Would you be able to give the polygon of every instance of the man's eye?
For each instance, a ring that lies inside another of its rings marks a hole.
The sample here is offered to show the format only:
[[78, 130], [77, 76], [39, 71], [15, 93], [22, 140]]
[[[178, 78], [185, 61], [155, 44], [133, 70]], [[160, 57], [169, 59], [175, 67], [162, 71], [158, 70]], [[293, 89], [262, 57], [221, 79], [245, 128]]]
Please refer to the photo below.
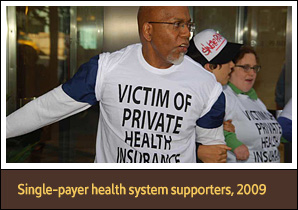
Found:
[[175, 21], [174, 26], [178, 28], [180, 26], [181, 22], [176, 22]]

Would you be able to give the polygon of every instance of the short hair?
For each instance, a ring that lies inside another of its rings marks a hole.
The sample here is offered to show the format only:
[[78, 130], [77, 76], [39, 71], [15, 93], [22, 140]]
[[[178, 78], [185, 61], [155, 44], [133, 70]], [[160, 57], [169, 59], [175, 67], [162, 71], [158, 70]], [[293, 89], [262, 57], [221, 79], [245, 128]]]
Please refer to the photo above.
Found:
[[222, 65], [223, 64], [216, 64], [206, 63], [209, 64], [211, 70], [213, 70], [217, 68], [219, 65], [219, 69], [221, 69]]
[[256, 52], [251, 46], [245, 45], [241, 47], [239, 51], [234, 58], [233, 61], [235, 64], [244, 57], [245, 54], [247, 54], [251, 53], [255, 55], [257, 63], [259, 63], [259, 59]]

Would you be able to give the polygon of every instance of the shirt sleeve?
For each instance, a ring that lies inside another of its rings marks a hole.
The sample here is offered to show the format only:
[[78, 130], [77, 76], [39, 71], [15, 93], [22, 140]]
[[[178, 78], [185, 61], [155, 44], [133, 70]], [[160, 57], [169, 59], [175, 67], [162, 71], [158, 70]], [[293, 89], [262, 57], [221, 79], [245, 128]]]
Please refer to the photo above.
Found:
[[78, 71], [72, 78], [62, 85], [62, 88], [65, 93], [70, 97], [75, 100], [79, 102], [88, 103], [91, 105], [97, 104], [97, 100], [95, 94], [95, 87], [98, 70], [98, 67], [99, 55], [97, 55], [90, 59], [90, 61], [80, 66], [79, 70]]
[[25, 134], [31, 132], [47, 125], [51, 124], [75, 114], [85, 110], [92, 106], [87, 103], [78, 102], [70, 97], [62, 90], [62, 85], [54, 89], [32, 101], [16, 111], [6, 117], [6, 138], [9, 138]]
[[235, 133], [231, 132], [224, 131], [224, 132], [225, 139], [227, 146], [232, 148], [232, 152], [233, 151], [238, 147], [242, 145], [243, 145], [243, 143], [237, 139], [237, 138]]
[[203, 116], [197, 120], [196, 124], [200, 127], [209, 129], [216, 128], [222, 125], [225, 114], [225, 97], [223, 93], [221, 93], [217, 100], [213, 105], [211, 108], [211, 110]]
[[13, 113], [6, 118], [6, 138], [9, 138], [25, 134], [68, 117], [84, 110], [97, 103], [97, 100], [95, 94], [95, 87], [98, 68], [99, 54], [90, 59], [90, 61], [80, 66], [78, 72], [69, 80], [65, 83], [27, 104], [23, 107]]
[[292, 140], [292, 98], [291, 98], [286, 105], [283, 110], [281, 114], [278, 118], [277, 120], [280, 125], [281, 125], [282, 129], [282, 135], [286, 140], [291, 142]]
[[217, 100], [206, 114], [197, 120], [196, 125], [197, 123], [196, 130], [196, 142], [203, 143], [201, 144], [206, 145], [225, 144], [223, 130], [223, 121], [225, 113], [225, 97], [223, 93], [221, 93]]
[[287, 103], [284, 108], [280, 115], [280, 117], [289, 118], [287, 119], [292, 120], [292, 97]]
[[288, 141], [292, 142], [292, 120], [289, 119], [284, 117], [279, 117], [277, 120], [280, 125], [281, 125], [282, 129], [282, 136]]

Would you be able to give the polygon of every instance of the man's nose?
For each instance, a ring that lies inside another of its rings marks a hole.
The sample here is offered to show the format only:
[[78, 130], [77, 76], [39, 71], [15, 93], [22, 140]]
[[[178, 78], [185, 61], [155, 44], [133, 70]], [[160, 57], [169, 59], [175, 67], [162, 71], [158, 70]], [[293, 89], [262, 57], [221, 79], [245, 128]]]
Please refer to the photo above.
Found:
[[180, 35], [181, 37], [185, 37], [185, 38], [189, 39], [189, 38], [191, 34], [189, 33], [191, 33], [189, 28], [188, 28], [187, 24], [184, 24], [184, 26], [180, 28]]

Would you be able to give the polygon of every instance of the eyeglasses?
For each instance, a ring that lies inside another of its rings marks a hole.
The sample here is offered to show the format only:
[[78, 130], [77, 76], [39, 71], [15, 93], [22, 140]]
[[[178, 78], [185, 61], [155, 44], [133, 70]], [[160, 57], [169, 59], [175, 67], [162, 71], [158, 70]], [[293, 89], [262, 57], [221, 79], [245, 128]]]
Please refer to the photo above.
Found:
[[253, 69], [255, 73], [258, 73], [260, 71], [261, 67], [260, 65], [256, 65], [252, 67], [249, 66], [251, 65], [246, 64], [248, 65], [236, 65], [233, 67], [238, 67], [242, 68], [245, 72], [249, 72], [251, 68], [252, 69]]
[[173, 25], [173, 27], [175, 30], [182, 29], [185, 27], [186, 24], [190, 32], [194, 32], [195, 30], [195, 23], [191, 22], [186, 23], [184, 22], [173, 22], [175, 23], [167, 22], [147, 22], [151, 24], [153, 23], [158, 24], [169, 24]]

